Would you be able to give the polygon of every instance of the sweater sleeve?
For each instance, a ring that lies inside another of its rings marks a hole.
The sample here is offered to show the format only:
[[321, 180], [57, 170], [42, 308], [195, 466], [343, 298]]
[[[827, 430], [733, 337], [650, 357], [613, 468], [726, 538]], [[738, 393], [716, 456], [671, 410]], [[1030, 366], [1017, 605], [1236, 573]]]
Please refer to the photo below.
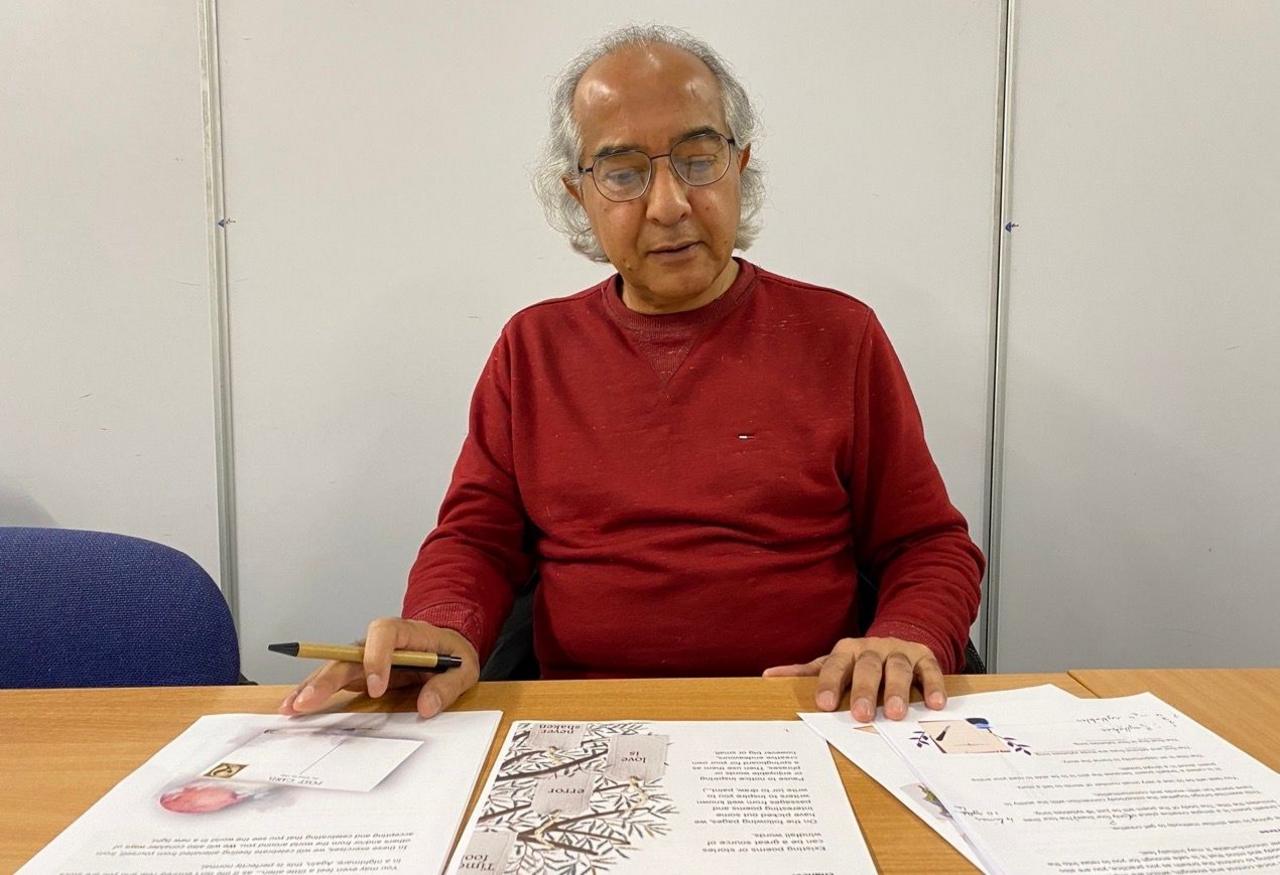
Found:
[[528, 525], [513, 467], [510, 389], [510, 354], [505, 331], [494, 349], [480, 377], [471, 402], [468, 431], [440, 509], [437, 527], [427, 536], [410, 571], [402, 616], [457, 630], [475, 646], [483, 665], [510, 610], [515, 590], [527, 582], [533, 565], [526, 547]]
[[963, 667], [965, 646], [978, 606], [985, 558], [969, 536], [966, 521], [949, 500], [944, 483], [926, 445], [921, 417], [902, 367], [878, 319], [872, 313], [862, 339], [855, 377], [855, 413], [851, 488], [855, 547], [859, 566], [878, 582], [877, 610], [867, 635], [911, 640], [930, 647], [945, 673], [955, 673]]

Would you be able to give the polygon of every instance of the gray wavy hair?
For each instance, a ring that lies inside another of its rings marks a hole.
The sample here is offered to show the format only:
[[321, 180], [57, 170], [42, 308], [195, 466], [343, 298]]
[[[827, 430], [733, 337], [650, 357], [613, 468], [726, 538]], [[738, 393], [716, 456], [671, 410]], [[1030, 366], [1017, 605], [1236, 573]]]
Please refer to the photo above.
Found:
[[[585, 211], [566, 189], [562, 179], [579, 180], [578, 162], [582, 147], [581, 133], [572, 113], [573, 98], [582, 74], [597, 60], [626, 46], [663, 44], [684, 50], [701, 60], [710, 70], [719, 84], [729, 134], [741, 149], [750, 145], [758, 134], [759, 121], [744, 87], [733, 74], [727, 62], [707, 44], [679, 28], [651, 24], [628, 26], [606, 34], [571, 61], [553, 84], [549, 135], [534, 171], [533, 187], [550, 224], [567, 236], [573, 249], [594, 261], [606, 263], [608, 259], [591, 228]], [[764, 200], [763, 171], [754, 158], [741, 173], [741, 216], [734, 248], [746, 250], [759, 233], [759, 212]]]

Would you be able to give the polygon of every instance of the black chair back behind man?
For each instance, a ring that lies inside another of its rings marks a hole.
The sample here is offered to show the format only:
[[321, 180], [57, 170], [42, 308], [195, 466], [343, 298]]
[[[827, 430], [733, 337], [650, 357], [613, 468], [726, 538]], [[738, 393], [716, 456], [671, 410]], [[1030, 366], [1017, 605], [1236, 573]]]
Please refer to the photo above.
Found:
[[[510, 614], [499, 635], [493, 651], [481, 672], [481, 681], [537, 679], [541, 674], [533, 647], [532, 608], [537, 579], [537, 573], [516, 598]], [[863, 618], [859, 632], [865, 632], [875, 614], [878, 592], [876, 582], [860, 572], [856, 599], [859, 618]], [[969, 640], [966, 644], [964, 674], [986, 674], [986, 667], [973, 642]]]

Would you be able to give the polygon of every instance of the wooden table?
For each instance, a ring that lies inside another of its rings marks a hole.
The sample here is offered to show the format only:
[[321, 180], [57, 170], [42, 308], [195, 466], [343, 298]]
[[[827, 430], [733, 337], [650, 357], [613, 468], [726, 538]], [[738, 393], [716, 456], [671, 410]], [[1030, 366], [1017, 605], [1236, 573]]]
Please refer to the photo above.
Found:
[[[272, 713], [289, 688], [282, 686], [24, 691], [0, 691], [0, 871], [14, 871], [112, 787], [203, 714], [235, 712]], [[573, 720], [640, 719], [795, 719], [796, 710], [813, 710], [814, 679], [733, 679], [503, 682], [480, 684], [454, 706], [466, 710], [503, 710], [504, 716], [485, 767], [486, 774], [511, 721], [519, 719]], [[975, 869], [895, 799], [840, 755], [835, 756], [838, 769], [878, 867], [885, 873], [973, 873]], [[948, 690], [953, 695], [1053, 683], [1082, 697], [1090, 694], [1066, 674], [1009, 675], [949, 677]], [[393, 693], [378, 701], [353, 696], [340, 710], [412, 710], [412, 694]]]
[[1265, 669], [1168, 669], [1146, 670], [1072, 670], [1070, 675], [1099, 697], [1124, 696], [1149, 691], [1215, 732], [1274, 770], [1280, 771], [1280, 668]]

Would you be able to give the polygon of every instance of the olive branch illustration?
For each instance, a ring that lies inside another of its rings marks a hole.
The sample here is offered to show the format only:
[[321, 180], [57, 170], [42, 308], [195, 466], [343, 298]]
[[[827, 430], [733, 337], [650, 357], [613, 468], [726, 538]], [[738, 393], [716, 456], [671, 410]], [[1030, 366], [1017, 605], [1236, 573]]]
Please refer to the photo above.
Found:
[[[529, 747], [529, 731], [515, 733], [476, 824], [484, 828], [514, 833], [514, 850], [505, 871], [509, 875], [601, 875], [635, 852], [638, 841], [667, 834], [677, 809], [663, 789], [661, 779], [615, 781], [603, 773], [610, 737], [648, 734], [643, 723], [619, 723], [587, 724], [583, 740], [571, 749]], [[539, 781], [551, 776], [570, 776], [584, 772], [598, 775], [586, 811], [571, 816], [538, 814], [531, 806]]]
[[1013, 737], [999, 736], [1011, 749], [1015, 753], [1023, 753], [1030, 756], [1032, 753], [1030, 746], [1028, 744], [1020, 742]]

